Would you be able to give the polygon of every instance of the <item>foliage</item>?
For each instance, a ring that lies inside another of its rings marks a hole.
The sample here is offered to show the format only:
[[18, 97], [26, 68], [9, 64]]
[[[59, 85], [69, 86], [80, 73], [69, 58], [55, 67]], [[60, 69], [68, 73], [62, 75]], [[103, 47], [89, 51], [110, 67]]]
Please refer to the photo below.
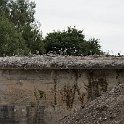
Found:
[[25, 27], [25, 26], [30, 25], [35, 22], [34, 14], [35, 12], [35, 8], [36, 6], [34, 2], [30, 2], [26, 0], [20, 0], [12, 1], [14, 0], [9, 0], [10, 2], [8, 3], [9, 9], [9, 17], [12, 23], [13, 22], [16, 26], [16, 27], [19, 31], [23, 31]]
[[[31, 54], [37, 54], [35, 53], [43, 54], [44, 50], [44, 45], [42, 41], [42, 35], [40, 31], [38, 23], [35, 20], [34, 16], [35, 12], [35, 8], [36, 6], [34, 2], [30, 2], [27, 0], [14, 0], [16, 1], [10, 0], [1, 0], [0, 4], [0, 8], [1, 12], [0, 14], [3, 16], [4, 15], [13, 26], [13, 27], [20, 35], [21, 39], [23, 39], [25, 46], [26, 47], [28, 48]], [[18, 42], [13, 39], [12, 38], [13, 42]], [[8, 55], [10, 54], [4, 53]], [[12, 42], [11, 40], [10, 44]], [[11, 52], [13, 50], [9, 51]], [[9, 53], [12, 54], [14, 54], [13, 53]], [[7, 31], [9, 30], [5, 30]], [[7, 33], [9, 32], [5, 32]], [[13, 31], [12, 33], [14, 33]]]
[[35, 8], [36, 6], [34, 2], [30, 2], [27, 0], [16, 0], [15, 2], [11, 1], [9, 5], [10, 7], [10, 11], [11, 9], [10, 14], [11, 12], [10, 17], [10, 19], [16, 26], [19, 31], [22, 32], [22, 35], [28, 48], [29, 48], [32, 54], [36, 54], [38, 50], [40, 55], [41, 54], [44, 53], [44, 45], [42, 41], [42, 34], [40, 32], [39, 26], [37, 22], [35, 20], [34, 16], [35, 12]]
[[1, 16], [0, 21], [0, 56], [8, 55], [11, 56], [16, 54], [17, 55], [26, 55], [29, 51], [29, 50], [25, 45], [24, 39], [22, 38], [21, 33], [20, 33], [16, 31], [14, 26], [13, 23], [11, 23], [8, 19], [8, 18]]
[[68, 27], [68, 28], [65, 32], [65, 30], [61, 32], [62, 31], [57, 31], [57, 32], [55, 31], [51, 33], [47, 34], [47, 35], [44, 40], [45, 43], [46, 53], [52, 52], [57, 54], [66, 55], [88, 55], [101, 54], [101, 50], [100, 49], [101, 47], [97, 39], [91, 39], [88, 41], [86, 41], [85, 36], [86, 35], [84, 35], [82, 30], [79, 30], [74, 27], [75, 28]]
[[7, 2], [8, 4], [8, 0], [0, 0], [0, 16], [3, 15], [8, 15], [9, 11], [8, 6]]
[[99, 43], [99, 40], [94, 38], [93, 39], [89, 39], [87, 42], [88, 44], [87, 49], [88, 53], [86, 54], [90, 55], [93, 55], [98, 54], [99, 55], [104, 53], [101, 51], [101, 47]]
[[82, 30], [79, 30], [74, 27], [75, 28], [68, 27], [67, 30], [61, 31], [55, 31], [51, 33], [48, 33], [46, 37], [43, 40], [42, 34], [40, 30], [40, 26], [38, 22], [36, 22], [35, 17], [34, 18], [36, 4], [33, 2], [28, 1], [30, 0], [1, 0], [0, 3], [0, 31], [1, 35], [0, 48], [0, 56], [7, 55], [19, 54], [23, 55], [31, 53], [32, 54], [42, 54], [51, 52], [56, 54], [67, 55], [88, 55], [101, 54], [101, 47], [98, 39], [94, 39], [86, 40]]
[[44, 44], [42, 39], [42, 35], [39, 30], [38, 27], [34, 27], [33, 29], [30, 25], [26, 26], [25, 25], [22, 35], [25, 40], [25, 42], [27, 46], [30, 50], [32, 54], [40, 54], [40, 55], [44, 53], [45, 51]]

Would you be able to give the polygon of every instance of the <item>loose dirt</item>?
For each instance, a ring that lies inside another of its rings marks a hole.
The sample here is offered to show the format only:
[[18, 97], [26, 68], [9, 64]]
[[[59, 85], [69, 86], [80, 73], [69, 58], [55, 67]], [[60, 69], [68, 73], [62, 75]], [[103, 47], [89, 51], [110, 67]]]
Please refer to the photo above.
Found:
[[104, 94], [100, 97], [99, 97], [92, 101], [88, 104], [86, 105], [84, 109], [82, 109], [71, 115], [67, 117], [66, 117], [58, 122], [58, 124], [124, 124], [124, 86], [123, 84], [119, 84], [119, 85], [115, 87], [109, 92]]

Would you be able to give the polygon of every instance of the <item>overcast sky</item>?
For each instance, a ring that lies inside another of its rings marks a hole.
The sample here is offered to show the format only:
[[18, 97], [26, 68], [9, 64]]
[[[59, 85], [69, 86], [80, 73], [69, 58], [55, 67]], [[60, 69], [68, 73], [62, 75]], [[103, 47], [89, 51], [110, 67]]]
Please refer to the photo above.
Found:
[[41, 29], [44, 35], [49, 32], [51, 32], [54, 30], [62, 30], [67, 28], [67, 26], [75, 26], [79, 29], [83, 29], [85, 34], [87, 38], [91, 38], [94, 37], [100, 39], [100, 43], [104, 51], [110, 51], [110, 53], [116, 54], [119, 52], [124, 55], [124, 0], [35, 0], [37, 6], [36, 9], [36, 18], [41, 24]]

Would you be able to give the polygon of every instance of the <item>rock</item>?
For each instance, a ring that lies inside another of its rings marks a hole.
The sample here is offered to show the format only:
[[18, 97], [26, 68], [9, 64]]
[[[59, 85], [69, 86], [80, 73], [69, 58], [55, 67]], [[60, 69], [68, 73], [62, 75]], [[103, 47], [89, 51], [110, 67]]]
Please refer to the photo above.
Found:
[[56, 123], [61, 124], [124, 124], [124, 86], [123, 84], [119, 84], [119, 85], [115, 87], [109, 92], [104, 94], [96, 99], [92, 101], [88, 104], [85, 107], [85, 108], [78, 111], [72, 115], [69, 116], [65, 118], [58, 122]]

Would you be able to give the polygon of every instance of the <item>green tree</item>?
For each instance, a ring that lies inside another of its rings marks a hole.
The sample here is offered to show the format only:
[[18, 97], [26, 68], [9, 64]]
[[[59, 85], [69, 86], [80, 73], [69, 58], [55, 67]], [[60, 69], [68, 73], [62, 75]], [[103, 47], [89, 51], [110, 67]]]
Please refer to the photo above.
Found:
[[39, 28], [40, 27], [36, 21], [34, 17], [36, 4], [34, 2], [30, 2], [27, 0], [15, 0], [17, 1], [12, 1], [9, 3], [10, 11], [10, 19], [15, 25], [17, 29], [18, 30], [20, 30], [18, 31], [22, 33], [23, 40], [24, 39], [27, 46], [30, 50], [32, 54], [36, 54], [37, 52], [38, 50], [39, 52], [39, 54], [43, 54], [45, 50], [44, 49], [44, 45], [42, 41], [42, 36], [41, 32]]
[[94, 38], [93, 38], [91, 39], [90, 39], [87, 41], [88, 45], [87, 49], [88, 53], [88, 55], [92, 55], [97, 54], [99, 55], [104, 53], [101, 51], [101, 47], [99, 43], [99, 40]]
[[24, 30], [22, 34], [24, 39], [25, 39], [26, 42], [25, 42], [27, 46], [31, 51], [32, 54], [37, 54], [38, 51], [38, 54], [43, 54], [45, 51], [42, 35], [39, 30], [38, 27], [33, 28], [29, 25], [30, 26], [25, 26]]
[[25, 45], [24, 39], [22, 38], [21, 33], [17, 32], [13, 23], [10, 22], [9, 19], [4, 16], [1, 16], [0, 21], [0, 56], [9, 55], [7, 56], [18, 55], [27, 55], [29, 51], [29, 50]]
[[101, 54], [101, 49], [100, 49], [101, 47], [97, 39], [90, 39], [88, 42], [85, 38], [85, 35], [84, 35], [82, 30], [79, 30], [74, 27], [75, 28], [68, 27], [67, 30], [61, 31], [57, 31], [57, 32], [55, 31], [51, 33], [48, 33], [46, 37], [44, 39], [46, 51], [46, 53], [52, 52], [57, 54], [68, 55], [88, 55]]
[[9, 0], [0, 0], [0, 16], [5, 15], [7, 15], [9, 13], [8, 4], [7, 5], [8, 1]]
[[19, 31], [23, 32], [23, 31], [25, 28], [25, 26], [29, 26], [30, 25], [31, 27], [34, 22], [35, 24], [35, 20], [34, 16], [35, 12], [35, 8], [36, 6], [34, 2], [30, 2], [27, 0], [14, 0], [16, 1], [12, 0], [9, 0], [9, 3], [7, 5], [9, 8], [9, 19], [12, 20], [10, 21], [14, 23], [16, 27]]
[[45, 50], [44, 49], [44, 45], [42, 41], [42, 36], [38, 23], [36, 21], [34, 16], [35, 12], [35, 8], [36, 6], [34, 2], [29, 2], [29, 0], [1, 0], [2, 2], [0, 4], [0, 8], [2, 15], [4, 15], [8, 18], [11, 23], [13, 23], [16, 31], [21, 34], [23, 41], [24, 39], [25, 45], [28, 48], [32, 54], [37, 54], [35, 53], [39, 52], [39, 54], [43, 54]]

